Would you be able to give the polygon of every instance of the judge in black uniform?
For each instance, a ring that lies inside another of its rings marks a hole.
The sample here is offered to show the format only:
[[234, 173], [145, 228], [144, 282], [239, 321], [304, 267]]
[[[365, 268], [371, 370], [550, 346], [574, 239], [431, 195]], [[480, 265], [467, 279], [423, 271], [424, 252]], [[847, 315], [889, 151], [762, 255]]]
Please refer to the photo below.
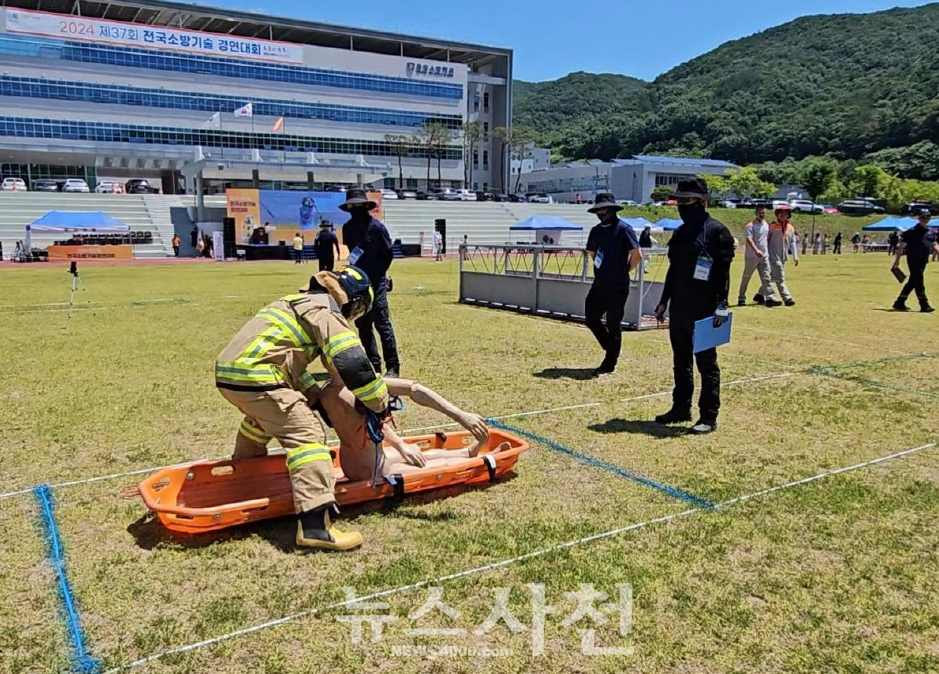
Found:
[[[393, 260], [392, 243], [388, 230], [382, 222], [370, 214], [377, 208], [377, 203], [368, 198], [367, 192], [360, 187], [347, 190], [345, 202], [338, 207], [350, 214], [350, 220], [342, 226], [343, 242], [349, 251], [348, 263], [359, 268], [369, 276], [374, 292], [374, 299], [370, 311], [356, 321], [360, 339], [368, 357], [376, 372], [382, 372], [382, 355], [385, 361], [387, 378], [398, 378], [400, 373], [400, 364], [395, 335], [391, 320], [387, 295], [389, 283], [387, 273]], [[380, 355], [373, 331], [378, 332], [383, 347]]]
[[714, 326], [718, 327], [728, 320], [729, 267], [735, 252], [735, 241], [729, 230], [706, 211], [710, 192], [704, 179], [681, 180], [672, 198], [676, 199], [683, 224], [676, 230], [669, 244], [669, 266], [660, 303], [656, 309], [656, 316], [661, 321], [669, 309], [669, 335], [672, 348], [675, 384], [672, 407], [669, 411], [656, 417], [657, 423], [668, 424], [690, 421], [694, 386], [693, 363], [695, 359], [702, 381], [699, 408], [700, 417], [691, 430], [699, 435], [716, 430], [720, 403], [720, 371], [715, 348], [693, 354], [694, 322], [712, 316]]
[[[640, 262], [641, 255], [635, 233], [629, 224], [619, 218], [618, 212], [622, 209], [611, 193], [597, 193], [594, 206], [587, 210], [598, 217], [601, 222], [590, 230], [586, 247], [594, 265], [594, 280], [585, 300], [585, 313], [586, 323], [605, 352], [603, 361], [593, 372], [593, 377], [604, 377], [614, 373], [621, 350], [622, 336], [622, 322], [629, 291], [630, 273]], [[605, 314], [606, 326], [602, 321]]]

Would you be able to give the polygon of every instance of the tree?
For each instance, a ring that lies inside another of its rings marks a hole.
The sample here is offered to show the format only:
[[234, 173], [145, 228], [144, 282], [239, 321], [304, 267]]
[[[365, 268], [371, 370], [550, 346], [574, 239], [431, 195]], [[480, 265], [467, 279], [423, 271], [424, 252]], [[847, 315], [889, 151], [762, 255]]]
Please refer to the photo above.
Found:
[[404, 134], [386, 134], [384, 138], [386, 142], [390, 145], [392, 150], [397, 157], [399, 166], [399, 172], [398, 187], [403, 190], [404, 186], [402, 157], [410, 151], [413, 141], [412, 137]]
[[762, 180], [754, 167], [748, 166], [737, 169], [730, 169], [727, 173], [727, 179], [731, 189], [739, 198], [764, 198], [769, 196], [775, 192], [776, 188], [774, 183]]
[[427, 158], [427, 189], [430, 189], [431, 177], [431, 162], [433, 158], [437, 157], [438, 177], [438, 190], [441, 186], [441, 155], [452, 139], [452, 134], [448, 128], [439, 122], [429, 122], [422, 126], [416, 138]]
[[829, 160], [822, 158], [815, 158], [806, 163], [801, 173], [799, 182], [809, 195], [813, 204], [812, 236], [814, 236], [816, 214], [814, 206], [820, 195], [824, 193], [831, 187], [837, 172], [836, 166]]
[[464, 153], [464, 164], [465, 184], [468, 189], [472, 183], [474, 163], [472, 160], [474, 152], [482, 136], [483, 130], [482, 122], [478, 120], [468, 120], [462, 124], [462, 133]]
[[[502, 149], [502, 154], [503, 174], [502, 179], [503, 189], [509, 190], [508, 180], [506, 177], [506, 167], [510, 165], [511, 156], [514, 154], [521, 154], [523, 150], [529, 141], [529, 137], [528, 133], [518, 127], [498, 127], [493, 130], [493, 134], [501, 141]], [[521, 171], [519, 171], [516, 182], [515, 188], [511, 190], [513, 193], [518, 191], [521, 179]]]
[[650, 198], [654, 201], [667, 201], [670, 197], [674, 190], [674, 186], [666, 185], [658, 185], [652, 190]]
[[731, 189], [731, 184], [729, 179], [719, 175], [703, 174], [698, 176], [706, 182], [712, 194], [716, 195], [720, 199], [725, 199], [727, 194]]

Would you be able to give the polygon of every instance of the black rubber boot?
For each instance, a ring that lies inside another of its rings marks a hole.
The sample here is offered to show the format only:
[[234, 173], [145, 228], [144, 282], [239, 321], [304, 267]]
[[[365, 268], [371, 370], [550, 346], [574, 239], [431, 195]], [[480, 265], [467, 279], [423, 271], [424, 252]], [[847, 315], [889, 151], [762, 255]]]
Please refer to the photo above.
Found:
[[673, 408], [667, 412], [656, 416], [655, 418], [655, 422], [661, 424], [669, 424], [687, 422], [691, 421], [692, 418], [690, 410], [677, 410]]
[[298, 523], [296, 541], [298, 547], [328, 550], [349, 550], [359, 547], [363, 541], [361, 534], [357, 532], [343, 532], [336, 529], [332, 524], [330, 518], [330, 512], [339, 512], [334, 502], [312, 510], [302, 512], [298, 514]]

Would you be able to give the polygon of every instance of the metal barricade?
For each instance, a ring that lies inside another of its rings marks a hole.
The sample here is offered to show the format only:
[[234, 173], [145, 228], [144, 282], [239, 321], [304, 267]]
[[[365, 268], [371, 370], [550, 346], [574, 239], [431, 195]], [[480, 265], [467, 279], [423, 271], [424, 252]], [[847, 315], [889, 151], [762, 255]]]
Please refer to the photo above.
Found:
[[[584, 301], [593, 281], [591, 257], [583, 248], [519, 244], [515, 245], [461, 245], [459, 251], [460, 269], [459, 302], [523, 312], [567, 320], [584, 321]], [[666, 249], [642, 249], [643, 261], [633, 272], [623, 325], [626, 329], [639, 330], [660, 327], [654, 316], [654, 311], [661, 297], [667, 265]]]

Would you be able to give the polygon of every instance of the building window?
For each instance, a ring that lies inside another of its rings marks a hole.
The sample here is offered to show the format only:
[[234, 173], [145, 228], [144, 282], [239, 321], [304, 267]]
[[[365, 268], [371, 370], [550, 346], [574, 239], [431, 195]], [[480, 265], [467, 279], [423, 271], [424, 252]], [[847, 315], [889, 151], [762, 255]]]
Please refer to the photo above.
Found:
[[[190, 92], [180, 92], [107, 84], [85, 83], [0, 75], [0, 96], [5, 96], [134, 106], [199, 111], [208, 114], [219, 112], [228, 113], [244, 104], [244, 98], [226, 95]], [[461, 127], [462, 117], [458, 115], [413, 112], [387, 109], [303, 102], [261, 98], [253, 98], [254, 115], [276, 117], [283, 116], [288, 119], [306, 119], [419, 128], [429, 122], [436, 122], [455, 130]], [[289, 130], [290, 122], [285, 126]]]
[[[392, 144], [378, 140], [313, 137], [260, 132], [252, 133], [237, 131], [199, 128], [164, 127], [85, 121], [56, 120], [19, 117], [0, 117], [0, 136], [78, 140], [108, 143], [127, 143], [187, 146], [200, 146], [211, 148], [257, 149], [263, 151], [280, 151], [313, 152], [326, 154], [380, 156], [389, 157], [397, 156]], [[440, 154], [443, 160], [458, 161], [464, 156], [460, 145], [450, 145]], [[406, 152], [407, 157], [426, 158], [426, 149], [414, 144]]]
[[474, 95], [473, 108], [474, 112], [478, 112], [480, 107], [480, 94], [478, 90], [473, 93]]
[[483, 191], [488, 191], [489, 189], [489, 183], [485, 182], [483, 184]]
[[479, 167], [479, 156], [478, 151], [474, 150], [473, 155], [473, 161], [474, 167], [478, 169]]
[[672, 186], [677, 185], [679, 181], [693, 179], [697, 176], [686, 174], [674, 174], [656, 173], [654, 176], [654, 182], [655, 186], [662, 186], [660, 185]]
[[483, 122], [483, 136], [484, 140], [488, 140], [489, 132], [489, 122]]
[[483, 153], [483, 169], [488, 171], [489, 167], [489, 154], [488, 150], [484, 150]]
[[128, 48], [42, 38], [5, 35], [0, 36], [0, 54], [100, 64], [113, 67], [144, 68], [156, 70], [257, 80], [405, 94], [460, 100], [464, 97], [463, 86], [454, 84], [431, 82], [417, 82], [405, 77], [395, 77], [276, 64], [257, 63], [233, 58], [170, 53], [138, 48]]
[[485, 92], [487, 93], [484, 93], [483, 105], [483, 109], [484, 113], [488, 113], [490, 105], [489, 106], [490, 96], [489, 92]]

